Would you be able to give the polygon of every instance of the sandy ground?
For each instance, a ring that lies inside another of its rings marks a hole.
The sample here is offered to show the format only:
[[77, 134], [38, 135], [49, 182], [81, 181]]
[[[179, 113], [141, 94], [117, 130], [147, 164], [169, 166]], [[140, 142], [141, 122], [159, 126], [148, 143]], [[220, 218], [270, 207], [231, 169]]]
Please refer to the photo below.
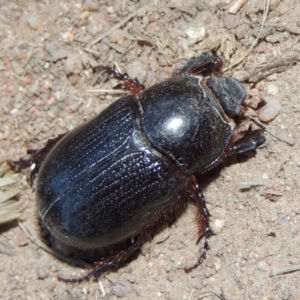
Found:
[[[121, 68], [148, 86], [167, 77], [191, 57], [199, 55], [202, 51], [215, 49], [222, 56], [227, 67], [242, 58], [260, 32], [259, 41], [249, 56], [241, 63], [225, 72], [240, 79], [247, 78], [275, 60], [289, 58], [294, 55], [293, 61], [299, 60], [300, 5], [298, 0], [275, 0], [271, 2], [264, 28], [259, 32], [263, 20], [264, 4], [262, 0], [249, 0], [235, 16], [227, 13], [235, 1], [196, 1], [192, 0], [152, 1], [146, 7], [146, 1], [6, 1], [1, 0], [0, 5], [0, 160], [25, 156], [27, 148], [40, 148], [47, 139], [70, 130], [100, 112], [119, 96], [88, 91], [94, 89], [109, 89], [117, 83], [112, 80], [104, 83], [98, 82], [90, 67], [96, 65], [111, 65], [115, 60]], [[211, 213], [211, 224], [216, 233], [209, 241], [211, 248], [204, 263], [188, 275], [182, 270], [196, 261], [200, 250], [196, 244], [196, 224], [192, 205], [172, 226], [167, 226], [152, 241], [144, 245], [142, 252], [122, 267], [94, 281], [77, 284], [68, 284], [58, 281], [57, 274], [70, 278], [79, 276], [83, 271], [57, 259], [40, 248], [28, 238], [18, 224], [23, 224], [39, 241], [39, 229], [36, 215], [34, 194], [23, 175], [18, 175], [18, 183], [24, 190], [18, 195], [23, 207], [19, 221], [0, 226], [0, 299], [116, 299], [120, 297], [131, 299], [300, 299], [300, 271], [277, 275], [277, 270], [300, 266], [300, 203], [299, 199], [300, 143], [299, 64], [288, 66], [281, 63], [279, 73], [274, 73], [256, 83], [244, 83], [253, 103], [258, 103], [260, 99], [275, 100], [281, 104], [281, 111], [273, 121], [266, 125], [267, 144], [249, 159], [232, 159], [221, 171], [206, 178], [201, 184]], [[249, 110], [247, 124], [258, 120], [255, 112]], [[249, 188], [241, 190], [241, 182], [249, 183]]]

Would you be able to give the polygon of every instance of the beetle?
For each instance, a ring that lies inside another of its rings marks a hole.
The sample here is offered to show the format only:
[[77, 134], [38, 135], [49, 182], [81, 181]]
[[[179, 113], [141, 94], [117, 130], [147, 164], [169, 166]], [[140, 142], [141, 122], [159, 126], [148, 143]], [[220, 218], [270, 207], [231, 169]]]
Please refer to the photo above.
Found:
[[[69, 132], [47, 142], [44, 148], [37, 150], [28, 149], [31, 158], [8, 162], [15, 171], [31, 166], [31, 184], [37, 174], [35, 189], [38, 213], [43, 223], [53, 236], [66, 244], [82, 250], [105, 249], [106, 255], [98, 261], [96, 269], [98, 273], [118, 265], [125, 260], [149, 238], [160, 224], [178, 212], [183, 211], [189, 202], [195, 203], [197, 211], [198, 241], [204, 237], [204, 250], [196, 264], [185, 271], [190, 271], [205, 259], [208, 246], [207, 239], [212, 233], [209, 224], [209, 213], [206, 207], [204, 198], [195, 175], [207, 173], [221, 164], [227, 157], [252, 151], [266, 141], [262, 129], [253, 130], [251, 124], [247, 130], [239, 131], [236, 120], [240, 119], [244, 112], [246, 92], [242, 84], [235, 78], [221, 76], [222, 61], [216, 54], [202, 53], [199, 57], [191, 59], [171, 78], [146, 89], [138, 81], [109, 67], [99, 67], [98, 70], [107, 72], [122, 82], [117, 86], [133, 93], [117, 100], [101, 113], [89, 121]], [[83, 280], [95, 272], [86, 275]]]

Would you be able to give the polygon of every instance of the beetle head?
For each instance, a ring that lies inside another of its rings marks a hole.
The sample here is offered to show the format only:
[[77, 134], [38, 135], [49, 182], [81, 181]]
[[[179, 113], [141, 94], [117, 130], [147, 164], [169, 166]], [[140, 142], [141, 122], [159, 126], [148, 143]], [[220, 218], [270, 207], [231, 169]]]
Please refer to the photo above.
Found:
[[213, 93], [217, 100], [218, 100], [224, 111], [231, 119], [237, 117], [241, 109], [241, 105], [246, 95], [245, 89], [241, 83], [237, 79], [230, 77], [219, 77], [213, 76], [208, 79], [206, 83], [207, 85]]

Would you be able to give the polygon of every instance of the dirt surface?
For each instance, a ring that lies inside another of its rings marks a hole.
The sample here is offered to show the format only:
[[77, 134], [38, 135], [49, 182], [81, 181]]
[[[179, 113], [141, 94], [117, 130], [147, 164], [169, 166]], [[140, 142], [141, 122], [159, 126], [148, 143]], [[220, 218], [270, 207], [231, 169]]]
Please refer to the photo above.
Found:
[[[23, 190], [19, 196], [23, 209], [18, 222], [2, 225], [0, 239], [0, 299], [116, 299], [120, 297], [133, 299], [300, 299], [300, 271], [271, 276], [277, 270], [300, 266], [300, 175], [300, 106], [299, 101], [300, 65], [279, 62], [280, 69], [255, 83], [249, 83], [260, 70], [275, 60], [293, 56], [292, 61], [299, 60], [300, 5], [298, 0], [275, 0], [271, 2], [264, 28], [260, 31], [263, 20], [264, 0], [250, 0], [234, 15], [227, 12], [235, 1], [195, 1], [191, 0], [153, 1], [146, 5], [147, 1], [2, 1], [0, 3], [0, 160], [26, 156], [26, 148], [39, 148], [50, 138], [67, 131], [96, 115], [116, 99], [120, 95], [95, 92], [89, 90], [109, 89], [117, 83], [113, 79], [104, 83], [92, 71], [92, 66], [118, 64], [122, 70], [137, 78], [147, 86], [168, 77], [191, 57], [204, 51], [215, 50], [222, 57], [227, 68], [242, 58], [260, 33], [260, 37], [249, 57], [224, 73], [242, 79], [250, 79], [244, 84], [255, 105], [262, 99], [280, 102], [281, 108], [279, 115], [265, 126], [268, 142], [249, 159], [234, 158], [219, 172], [205, 178], [201, 184], [211, 215], [211, 225], [216, 234], [209, 239], [210, 250], [204, 263], [189, 274], [184, 273], [184, 267], [192, 265], [198, 258], [202, 243], [196, 245], [196, 225], [193, 205], [172, 226], [167, 226], [150, 242], [143, 246], [142, 252], [122, 267], [94, 281], [77, 284], [68, 284], [58, 281], [58, 274], [71, 279], [86, 272], [61, 261], [41, 249], [27, 237], [18, 224], [23, 224], [38, 241], [39, 229], [36, 214], [34, 194], [23, 175], [17, 175]], [[245, 126], [258, 120], [256, 112], [248, 111]], [[240, 190], [246, 184], [249, 188]]]

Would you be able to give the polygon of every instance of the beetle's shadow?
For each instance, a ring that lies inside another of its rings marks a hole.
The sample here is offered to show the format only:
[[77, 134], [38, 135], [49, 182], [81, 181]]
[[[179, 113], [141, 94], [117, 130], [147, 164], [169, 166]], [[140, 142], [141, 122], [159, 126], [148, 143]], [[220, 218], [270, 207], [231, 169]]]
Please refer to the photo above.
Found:
[[[40, 218], [38, 217], [39, 224], [37, 225], [39, 228], [39, 239], [45, 244], [45, 248], [49, 247], [46, 251], [50, 253], [57, 259], [62, 262], [67, 264], [80, 270], [85, 270], [85, 274], [77, 279], [67, 277], [63, 278], [59, 276], [59, 280], [67, 282], [81, 282], [84, 277], [89, 274], [93, 274], [94, 278], [99, 278], [100, 276], [108, 271], [112, 272], [124, 266], [134, 260], [138, 257], [141, 251], [140, 249], [137, 249], [131, 253], [129, 257], [124, 260], [121, 260], [116, 266], [104, 267], [105, 270], [99, 272], [100, 274], [97, 273], [97, 264], [103, 260], [104, 261], [110, 258], [110, 255], [114, 255], [125, 247], [122, 243], [122, 246], [109, 246], [105, 248], [98, 248], [90, 250], [82, 250], [68, 245], [62, 242], [53, 236], [45, 227], [42, 222]], [[109, 255], [106, 253], [112, 253]], [[96, 271], [94, 274], [94, 269]]]
[[0, 235], [11, 230], [12, 229], [18, 226], [18, 222], [17, 220], [13, 220], [15, 221], [8, 222], [0, 225]]

